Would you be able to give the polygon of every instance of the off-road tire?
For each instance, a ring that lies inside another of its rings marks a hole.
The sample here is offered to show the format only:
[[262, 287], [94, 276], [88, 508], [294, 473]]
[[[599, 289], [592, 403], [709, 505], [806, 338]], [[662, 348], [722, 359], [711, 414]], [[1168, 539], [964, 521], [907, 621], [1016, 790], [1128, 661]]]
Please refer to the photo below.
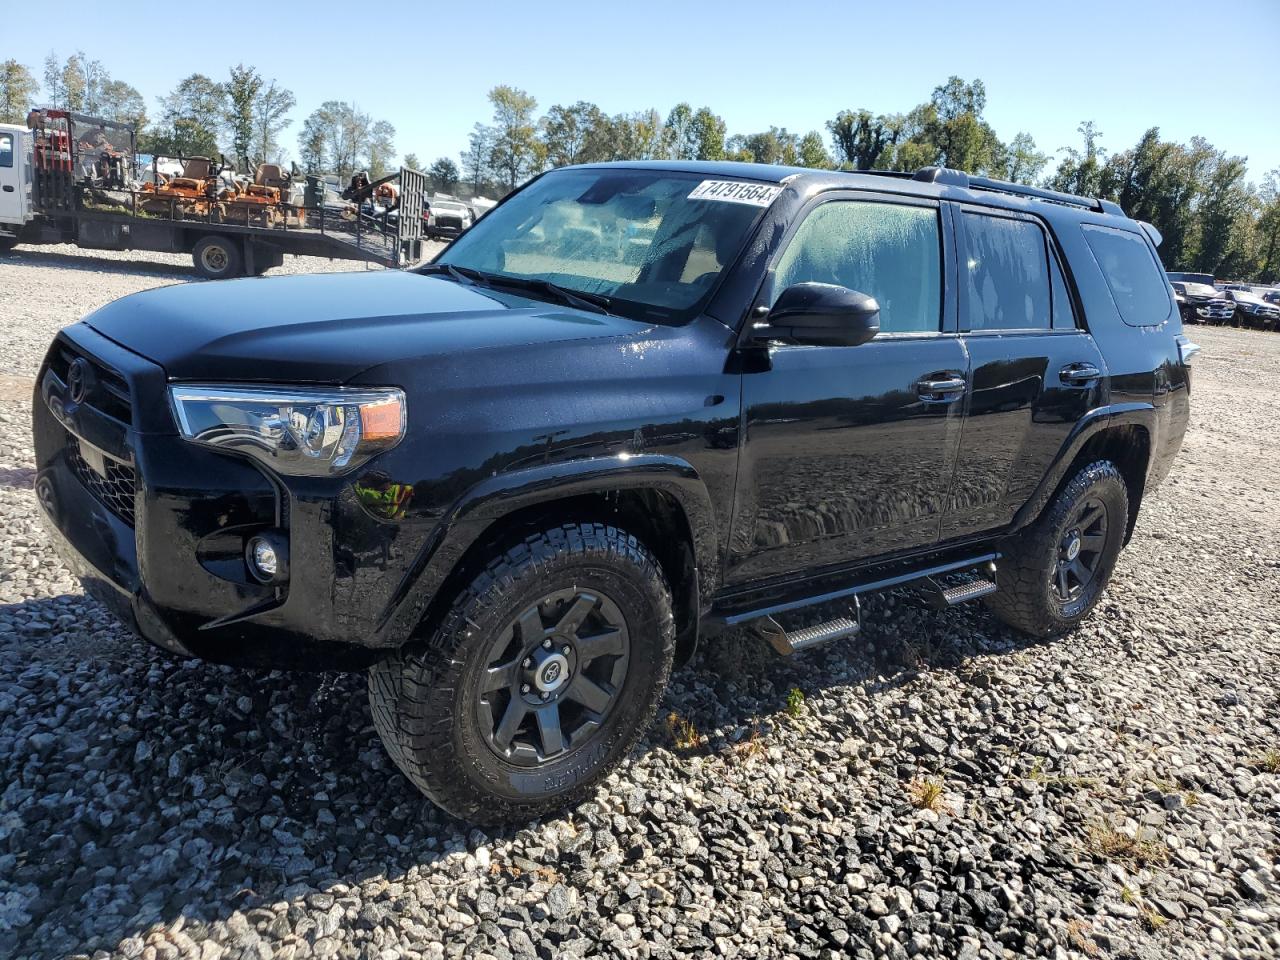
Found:
[[238, 245], [230, 237], [221, 235], [208, 235], [200, 239], [193, 249], [192, 256], [195, 269], [198, 275], [206, 279], [224, 279], [242, 276], [243, 270], [243, 257]]
[[[621, 529], [596, 523], [573, 523], [549, 529], [497, 553], [458, 595], [428, 638], [416, 641], [369, 669], [368, 686], [371, 716], [389, 755], [398, 768], [437, 805], [460, 819], [474, 823], [524, 822], [577, 803], [630, 752], [651, 723], [671, 671], [675, 642], [671, 593], [659, 563], [641, 542]], [[471, 707], [490, 646], [507, 621], [538, 597], [565, 585], [607, 592], [625, 617], [630, 646], [628, 671], [609, 714], [584, 745], [531, 768], [505, 762], [492, 751]]]
[[[1128, 518], [1128, 495], [1124, 480], [1113, 462], [1102, 460], [1083, 466], [1059, 491], [1038, 520], [1004, 542], [998, 578], [999, 590], [985, 599], [986, 604], [1003, 622], [1034, 637], [1059, 635], [1073, 629], [1093, 609], [1107, 585], [1123, 544]], [[1059, 547], [1080, 504], [1092, 498], [1101, 501], [1107, 512], [1105, 540], [1094, 576], [1079, 598], [1069, 603], [1061, 602], [1053, 581], [1059, 557]]]

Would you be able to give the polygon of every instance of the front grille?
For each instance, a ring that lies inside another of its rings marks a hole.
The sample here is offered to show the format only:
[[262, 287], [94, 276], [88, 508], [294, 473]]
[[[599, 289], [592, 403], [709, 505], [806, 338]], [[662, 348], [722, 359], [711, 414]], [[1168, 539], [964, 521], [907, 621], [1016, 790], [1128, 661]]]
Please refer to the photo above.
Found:
[[92, 371], [94, 383], [84, 400], [85, 404], [128, 426], [132, 423], [132, 410], [131, 395], [127, 381], [116, 371], [94, 358], [77, 350], [64, 340], [58, 339], [50, 353], [48, 360], [50, 369], [64, 384], [68, 383], [68, 372], [72, 363], [81, 358], [88, 363]]
[[83, 457], [78, 439], [70, 435], [68, 443], [67, 458], [76, 476], [95, 498], [129, 526], [133, 526], [135, 522], [135, 505], [136, 475], [133, 467], [107, 457], [103, 457], [105, 476], [96, 472]]

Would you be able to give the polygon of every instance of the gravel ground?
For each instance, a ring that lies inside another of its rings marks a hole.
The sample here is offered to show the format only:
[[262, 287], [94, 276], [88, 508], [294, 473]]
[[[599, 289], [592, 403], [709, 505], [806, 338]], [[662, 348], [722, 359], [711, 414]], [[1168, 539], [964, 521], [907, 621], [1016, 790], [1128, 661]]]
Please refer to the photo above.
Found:
[[[979, 607], [938, 614], [896, 594], [871, 601], [863, 639], [783, 662], [738, 635], [705, 647], [694, 664], [676, 675], [656, 730], [592, 800], [564, 817], [489, 836], [443, 816], [414, 792], [381, 751], [365, 704], [363, 678], [253, 672], [174, 660], [131, 637], [88, 600], [49, 550], [36, 524], [28, 424], [31, 380], [53, 331], [115, 296], [190, 277], [179, 257], [22, 251], [0, 257], [0, 523], [0, 956], [266, 957], [877, 956], [1275, 957], [1280, 951], [1280, 511], [1280, 443], [1272, 376], [1280, 364], [1280, 335], [1199, 329], [1192, 428], [1172, 477], [1148, 503], [1105, 600], [1076, 636], [1048, 644], [1014, 636]], [[284, 270], [331, 269], [326, 262], [296, 260]]]

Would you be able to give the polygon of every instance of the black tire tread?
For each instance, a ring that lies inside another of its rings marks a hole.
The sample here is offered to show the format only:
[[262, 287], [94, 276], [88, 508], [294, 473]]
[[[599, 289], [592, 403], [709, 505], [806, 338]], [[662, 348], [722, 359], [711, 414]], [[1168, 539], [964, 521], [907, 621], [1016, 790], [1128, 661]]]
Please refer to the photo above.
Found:
[[370, 668], [368, 680], [369, 701], [374, 724], [394, 764], [437, 805], [467, 822], [520, 822], [581, 801], [613, 767], [607, 762], [570, 792], [557, 794], [553, 799], [522, 803], [483, 794], [462, 777], [448, 775], [451, 767], [466, 764], [451, 735], [454, 684], [458, 677], [460, 647], [467, 638], [478, 611], [499, 602], [525, 579], [541, 577], [549, 560], [569, 554], [624, 561], [656, 586], [663, 600], [660, 612], [662, 652], [658, 681], [638, 724], [624, 734], [625, 744], [616, 756], [625, 757], [649, 728], [670, 673], [676, 643], [670, 590], [659, 562], [637, 538], [615, 527], [598, 523], [569, 523], [532, 535], [494, 557], [454, 599], [442, 620], [426, 641], [412, 644]]
[[[1110, 461], [1100, 459], [1081, 468], [1059, 492], [1037, 521], [1006, 541], [1002, 549], [1003, 556], [998, 576], [999, 590], [985, 598], [985, 603], [999, 619], [1018, 630], [1037, 637], [1053, 636], [1071, 628], [1092, 610], [1092, 604], [1068, 622], [1058, 618], [1048, 605], [1041, 564], [1045, 554], [1056, 549], [1056, 531], [1079, 498], [1097, 485], [1114, 481], [1118, 485], [1124, 506], [1124, 517], [1119, 518], [1122, 525], [1128, 521], [1127, 489], [1118, 468]], [[1110, 568], [1116, 558], [1112, 557], [1105, 561]]]

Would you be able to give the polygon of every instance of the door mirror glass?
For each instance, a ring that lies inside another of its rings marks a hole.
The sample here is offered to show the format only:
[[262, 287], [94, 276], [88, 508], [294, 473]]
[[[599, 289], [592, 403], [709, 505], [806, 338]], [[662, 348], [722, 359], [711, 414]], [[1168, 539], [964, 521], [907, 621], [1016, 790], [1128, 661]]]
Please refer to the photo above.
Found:
[[766, 324], [757, 330], [756, 339], [780, 339], [800, 344], [832, 346], [857, 346], [874, 338], [880, 331], [880, 306], [872, 296], [839, 285], [814, 282], [802, 282], [787, 287], [778, 297], [768, 315]]

